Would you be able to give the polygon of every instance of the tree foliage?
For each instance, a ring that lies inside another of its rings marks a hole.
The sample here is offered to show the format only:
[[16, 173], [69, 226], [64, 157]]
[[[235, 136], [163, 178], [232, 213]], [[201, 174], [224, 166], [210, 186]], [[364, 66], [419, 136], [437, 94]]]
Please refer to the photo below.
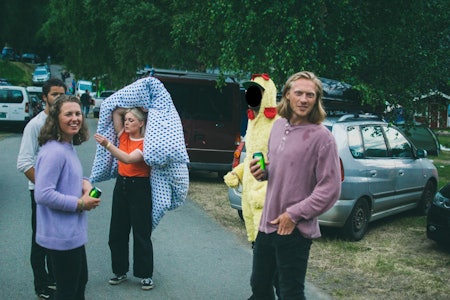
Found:
[[[363, 103], [375, 106], [383, 105], [386, 101], [412, 109], [413, 105], [411, 99], [434, 90], [450, 93], [448, 72], [450, 64], [450, 0], [389, 1], [331, 0], [302, 1], [294, 0], [274, 1], [252, 0], [200, 0], [196, 1], [168, 0], [143, 1], [137, 0], [39, 0], [4, 0], [0, 5], [0, 42], [10, 42], [25, 48], [40, 44], [50, 48], [65, 66], [81, 78], [99, 77], [108, 78], [111, 88], [117, 88], [134, 80], [136, 69], [148, 66], [196, 71], [217, 70], [224, 73], [230, 72], [247, 78], [250, 73], [268, 72], [280, 88], [291, 73], [308, 69], [323, 77], [348, 82], [361, 91]], [[35, 34], [30, 33], [30, 27], [15, 16], [24, 14], [43, 16], [40, 21], [33, 20]]]

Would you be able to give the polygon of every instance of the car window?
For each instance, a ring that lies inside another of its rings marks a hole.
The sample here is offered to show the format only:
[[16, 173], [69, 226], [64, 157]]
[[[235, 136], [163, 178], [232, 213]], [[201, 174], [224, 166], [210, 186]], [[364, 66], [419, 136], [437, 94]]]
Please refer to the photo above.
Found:
[[373, 126], [361, 126], [361, 131], [364, 143], [365, 151], [365, 157], [372, 158], [383, 157], [387, 157], [388, 152], [386, 144], [384, 138], [382, 127], [378, 125]]
[[412, 148], [410, 144], [406, 138], [396, 129], [391, 127], [385, 127], [385, 132], [391, 151], [393, 157], [413, 157], [412, 150]]
[[84, 92], [86, 90], [88, 90], [90, 93], [92, 90], [92, 85], [88, 84], [86, 84], [80, 83], [79, 88], [81, 90]]
[[232, 106], [230, 102], [231, 97], [229, 93], [225, 93], [232, 91], [226, 87], [223, 87], [221, 92], [212, 86], [202, 86], [198, 88], [198, 99], [202, 99], [197, 103], [197, 112], [199, 119], [215, 121], [215, 120], [222, 121], [231, 121], [232, 117]]
[[19, 90], [0, 90], [0, 103], [22, 103], [22, 102], [24, 98], [22, 92]]
[[165, 82], [164, 84], [170, 94], [179, 113], [182, 118], [212, 121], [230, 121], [232, 118], [233, 106], [231, 105], [232, 93], [232, 87], [224, 86], [221, 91], [216, 89], [215, 85], [200, 85]]
[[348, 126], [347, 128], [347, 132], [349, 147], [351, 153], [354, 158], [363, 158], [364, 156], [364, 149], [362, 139], [359, 128], [359, 126]]

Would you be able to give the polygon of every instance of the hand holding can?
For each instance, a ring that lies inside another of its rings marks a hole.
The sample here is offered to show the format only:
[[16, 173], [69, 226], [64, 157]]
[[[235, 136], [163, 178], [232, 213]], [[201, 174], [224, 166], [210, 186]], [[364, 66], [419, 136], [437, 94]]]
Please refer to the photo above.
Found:
[[264, 156], [262, 152], [255, 152], [253, 155], [253, 159], [259, 158], [257, 159], [259, 159], [258, 163], [260, 167], [261, 170], [265, 170], [265, 161]]

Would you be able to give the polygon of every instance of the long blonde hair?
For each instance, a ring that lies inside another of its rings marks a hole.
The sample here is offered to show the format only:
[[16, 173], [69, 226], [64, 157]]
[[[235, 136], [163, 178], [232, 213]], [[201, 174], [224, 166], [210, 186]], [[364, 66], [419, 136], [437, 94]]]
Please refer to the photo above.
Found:
[[282, 94], [282, 98], [280, 102], [277, 107], [278, 114], [282, 117], [288, 120], [292, 117], [292, 110], [289, 103], [288, 99], [285, 97], [292, 87], [292, 83], [299, 79], [307, 79], [313, 81], [316, 87], [316, 102], [311, 112], [308, 117], [308, 121], [314, 124], [319, 124], [324, 120], [326, 116], [326, 112], [323, 106], [322, 100], [323, 94], [323, 90], [322, 83], [318, 77], [314, 73], [307, 71], [303, 71], [294, 74], [287, 80], [283, 88]]

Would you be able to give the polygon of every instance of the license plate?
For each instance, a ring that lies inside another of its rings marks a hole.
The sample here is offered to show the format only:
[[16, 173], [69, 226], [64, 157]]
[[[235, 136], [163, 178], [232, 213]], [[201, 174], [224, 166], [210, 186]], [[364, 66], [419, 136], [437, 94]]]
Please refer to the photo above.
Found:
[[0, 112], [0, 118], [6, 118], [7, 115], [6, 112]]

